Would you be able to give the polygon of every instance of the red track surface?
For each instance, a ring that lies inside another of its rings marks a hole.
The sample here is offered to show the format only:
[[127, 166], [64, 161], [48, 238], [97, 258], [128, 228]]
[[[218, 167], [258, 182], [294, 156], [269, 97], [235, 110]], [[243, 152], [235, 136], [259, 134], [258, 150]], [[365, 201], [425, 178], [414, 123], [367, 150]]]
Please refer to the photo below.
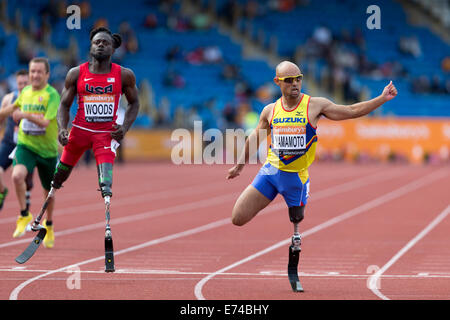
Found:
[[[33, 236], [30, 232], [20, 239], [12, 239], [18, 207], [12, 187], [0, 216], [0, 299], [153, 299], [164, 300], [219, 299], [298, 300], [323, 299], [450, 299], [449, 204], [449, 185], [450, 171], [448, 167], [420, 166], [331, 164], [315, 163], [311, 169], [311, 196], [304, 221], [300, 224], [303, 240], [299, 271], [304, 293], [292, 293], [286, 274], [289, 242], [293, 231], [284, 202], [280, 196], [256, 218], [243, 227], [233, 226], [230, 221], [231, 209], [240, 192], [251, 182], [259, 167], [247, 166], [240, 177], [231, 181], [224, 180], [229, 166], [176, 166], [168, 164], [131, 164], [115, 167], [111, 216], [111, 221], [116, 257], [116, 273], [104, 273], [104, 204], [97, 189], [96, 168], [77, 168], [63, 189], [57, 191], [55, 218], [56, 243], [53, 249], [40, 248], [26, 264], [18, 265], [14, 260], [30, 242]], [[42, 202], [41, 188], [36, 174], [32, 200], [32, 212], [37, 212]], [[376, 276], [378, 289], [367, 284], [370, 276]], [[441, 219], [428, 229], [429, 224], [440, 215]]]

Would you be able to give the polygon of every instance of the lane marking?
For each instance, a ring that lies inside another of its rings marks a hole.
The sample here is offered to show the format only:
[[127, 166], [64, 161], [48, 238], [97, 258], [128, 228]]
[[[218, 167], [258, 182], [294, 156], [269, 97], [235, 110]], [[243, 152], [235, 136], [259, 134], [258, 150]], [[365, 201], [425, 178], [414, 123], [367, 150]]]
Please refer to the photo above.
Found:
[[[186, 271], [157, 269], [117, 269], [114, 274], [146, 275], [210, 275], [214, 272]], [[221, 280], [226, 276], [236, 276], [241, 277], [246, 276], [263, 278], [274, 277], [285, 278], [288, 274], [284, 271], [281, 270], [277, 271], [261, 271], [256, 273], [246, 272], [224, 272], [219, 275]], [[350, 278], [367, 279], [367, 274], [345, 274], [333, 271], [321, 272], [323, 273], [315, 272], [310, 273], [306, 272], [299, 272], [299, 276], [305, 277]], [[416, 274], [406, 274], [380, 275], [381, 278], [392, 279], [410, 279], [425, 278], [450, 279], [450, 275], [440, 274], [431, 274], [427, 272]], [[0, 269], [0, 272], [27, 273], [46, 273], [53, 272], [55, 270], [35, 269]], [[81, 270], [77, 271], [81, 274], [105, 274], [104, 269], [94, 270]], [[8, 277], [6, 278], [0, 278], [0, 280], [9, 280], [12, 278]], [[88, 281], [92, 279], [84, 279]]]
[[[125, 253], [137, 250], [164, 242], [216, 228], [230, 223], [230, 218], [226, 218], [195, 228], [153, 240], [115, 252], [115, 256]], [[9, 299], [12, 300], [17, 300], [21, 290], [31, 283], [39, 279], [54, 273], [61, 272], [68, 269], [104, 259], [104, 255], [98, 257], [83, 261], [51, 271], [45, 273], [29, 279], [18, 286], [11, 292]], [[317, 192], [317, 193], [314, 199], [318, 199], [343, 192], [351, 190], [351, 181], [343, 184], [343, 188], [336, 186]], [[260, 214], [265, 214], [285, 207], [284, 203], [276, 204], [263, 210]], [[372, 184], [371, 180], [380, 181], [379, 173], [366, 177], [366, 184]], [[131, 218], [137, 220], [139, 216], [145, 215], [145, 217], [149, 217], [149, 212], [145, 213], [123, 218], [122, 222]], [[154, 210], [160, 215], [167, 213], [168, 209], [167, 208]], [[184, 204], [181, 209], [186, 210], [188, 204]], [[353, 187], [361, 187], [361, 184], [355, 183]], [[104, 222], [102, 222], [97, 224], [104, 228]], [[201, 202], [205, 201], [207, 202], [215, 198], [209, 198], [211, 199], [199, 201]], [[359, 178], [354, 181], [360, 181], [364, 178]], [[116, 225], [119, 219], [113, 221]], [[83, 228], [87, 228], [90, 226], [86, 226]], [[66, 229], [66, 233], [70, 231]], [[181, 206], [174, 206], [177, 208]], [[349, 185], [346, 188], [345, 185]], [[390, 179], [390, 177], [385, 179]]]
[[[114, 225], [131, 222], [172, 213], [182, 210], [197, 209], [209, 204], [218, 204], [214, 201], [220, 198], [224, 202], [230, 197], [239, 195], [239, 193], [230, 193], [213, 198], [205, 199], [173, 206], [168, 208], [156, 209], [141, 213], [124, 217], [115, 218], [111, 221]], [[385, 180], [391, 179], [404, 173], [395, 172], [391, 175], [381, 175], [377, 173], [338, 185], [319, 191], [313, 194], [310, 201], [317, 200], [348, 191], [367, 185]], [[60, 231], [55, 231], [55, 237], [59, 237], [76, 233], [88, 231], [100, 228], [104, 228], [105, 223], [103, 221]], [[27, 243], [34, 239], [31, 237], [15, 240], [0, 244], [0, 249], [6, 247]], [[83, 207], [92, 208], [92, 205], [85, 205], [64, 209], [68, 212], [79, 212]], [[136, 199], [118, 199], [115, 203], [135, 204]], [[154, 197], [161, 197], [161, 194], [173, 196], [173, 192], [177, 190], [165, 191], [154, 194]], [[150, 200], [153, 196], [144, 194], [135, 197], [146, 199], [146, 201]], [[104, 209], [104, 203], [97, 202], [98, 209]], [[274, 204], [276, 210], [284, 207], [284, 204]], [[186, 190], [197, 190], [197, 188], [179, 188]], [[223, 185], [223, 183], [219, 183], [216, 185]], [[179, 195], [184, 193], [177, 192]], [[203, 188], [200, 192], [204, 192]], [[185, 192], [187, 195], [190, 192]], [[212, 189], [210, 187], [206, 189]]]
[[394, 264], [408, 251], [419, 241], [424, 237], [434, 228], [441, 222], [445, 219], [450, 212], [450, 205], [448, 205], [438, 216], [419, 233], [412, 239], [399, 251], [381, 268], [375, 273], [369, 277], [369, 289], [376, 295], [380, 298], [384, 300], [390, 300], [388, 297], [381, 293], [376, 284], [378, 283], [380, 276], [390, 268]]
[[[331, 226], [386, 203], [430, 183], [447, 176], [448, 170], [445, 168], [434, 172], [419, 179], [409, 183], [403, 186], [365, 203], [353, 209], [339, 215], [303, 232], [301, 237], [306, 237]], [[245, 258], [238, 261], [221, 269], [220, 269], [204, 278], [196, 284], [194, 291], [195, 297], [199, 300], [206, 300], [202, 293], [202, 289], [207, 282], [217, 275], [257, 258], [265, 254], [291, 243], [291, 238], [288, 238]]]

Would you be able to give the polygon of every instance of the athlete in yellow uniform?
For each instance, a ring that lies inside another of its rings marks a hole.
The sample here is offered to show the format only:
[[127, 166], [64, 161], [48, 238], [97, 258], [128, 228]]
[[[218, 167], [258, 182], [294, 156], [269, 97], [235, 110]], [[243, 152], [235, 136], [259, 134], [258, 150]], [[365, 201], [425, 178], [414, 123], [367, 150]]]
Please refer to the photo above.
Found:
[[[31, 60], [29, 64], [29, 75], [30, 85], [24, 88], [14, 103], [0, 110], [0, 119], [12, 114], [15, 121], [20, 121], [17, 146], [13, 161], [14, 166], [12, 175], [20, 210], [20, 214], [16, 223], [16, 228], [13, 234], [14, 238], [23, 236], [26, 231], [26, 227], [33, 219], [32, 215], [28, 210], [26, 204], [26, 178], [28, 174], [33, 172], [36, 166], [44, 193], [44, 198], [46, 198], [50, 189], [53, 175], [58, 159], [58, 131], [56, 118], [60, 97], [56, 89], [48, 84], [50, 73], [50, 66], [47, 59], [39, 57]], [[47, 213], [47, 218], [44, 222], [47, 232], [43, 242], [45, 247], [50, 248], [54, 246], [53, 214], [54, 204], [54, 197], [48, 202]]]
[[[252, 183], [244, 190], [235, 203], [232, 213], [232, 223], [238, 226], [242, 226], [251, 220], [257, 213], [263, 209], [280, 193], [287, 203], [290, 220], [294, 225], [294, 232], [291, 249], [300, 252], [300, 235], [298, 231], [298, 223], [303, 220], [305, 206], [307, 202], [309, 187], [309, 179], [308, 168], [314, 160], [317, 138], [316, 131], [318, 120], [322, 116], [332, 120], [343, 120], [361, 117], [366, 115], [397, 95], [397, 90], [391, 81], [379, 96], [373, 99], [346, 106], [336, 104], [326, 98], [316, 97], [311, 97], [301, 92], [301, 88], [303, 75], [297, 65], [288, 61], [283, 61], [277, 66], [274, 81], [280, 88], [282, 95], [277, 101], [266, 106], [261, 113], [258, 125], [246, 141], [242, 156], [237, 165], [233, 166], [228, 172], [227, 179], [232, 179], [239, 175], [250, 156], [249, 151], [251, 145], [260, 144], [259, 137], [271, 135], [271, 144], [266, 163], [262, 167]], [[266, 134], [261, 135], [260, 130], [265, 130]]]

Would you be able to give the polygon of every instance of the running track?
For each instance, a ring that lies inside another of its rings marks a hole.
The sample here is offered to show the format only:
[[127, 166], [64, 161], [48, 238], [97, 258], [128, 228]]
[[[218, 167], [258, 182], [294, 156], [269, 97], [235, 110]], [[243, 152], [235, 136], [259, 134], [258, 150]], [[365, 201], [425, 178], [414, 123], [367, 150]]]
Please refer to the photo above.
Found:
[[[281, 196], [243, 228], [230, 224], [231, 209], [240, 192], [251, 182], [259, 167], [247, 166], [241, 176], [231, 181], [224, 180], [229, 166], [177, 166], [169, 164], [130, 164], [115, 167], [111, 216], [111, 221], [116, 257], [116, 273], [104, 273], [104, 205], [97, 189], [96, 168], [77, 167], [64, 188], [57, 192], [55, 217], [56, 243], [53, 249], [40, 248], [32, 259], [22, 266], [13, 260], [32, 240], [31, 232], [18, 239], [12, 238], [18, 208], [9, 177], [10, 193], [0, 216], [0, 299], [33, 300], [37, 299], [92, 300], [116, 299], [161, 300], [291, 300], [450, 299], [450, 293], [450, 201], [449, 192], [450, 168], [444, 166], [368, 165], [315, 163], [311, 168], [311, 196], [304, 221], [300, 225], [303, 241], [299, 267], [304, 293], [292, 293], [286, 274], [288, 249], [293, 229]], [[36, 175], [32, 199], [32, 210], [34, 216], [42, 202], [41, 188]]]

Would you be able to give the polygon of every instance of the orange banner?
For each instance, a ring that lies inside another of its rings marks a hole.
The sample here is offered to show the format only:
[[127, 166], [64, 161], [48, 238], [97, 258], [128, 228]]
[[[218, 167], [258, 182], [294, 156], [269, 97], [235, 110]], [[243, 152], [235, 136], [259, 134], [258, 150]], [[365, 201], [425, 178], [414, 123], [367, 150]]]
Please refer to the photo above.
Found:
[[393, 157], [404, 158], [412, 162], [418, 163], [431, 156], [444, 160], [449, 160], [450, 144], [450, 119], [400, 118], [366, 118], [362, 119], [342, 121], [331, 121], [327, 119], [320, 119], [318, 126], [318, 139], [317, 154], [319, 158], [331, 153], [344, 151], [345, 158], [350, 159], [365, 155], [379, 159], [386, 160]]
[[125, 160], [170, 160], [172, 147], [175, 143], [171, 141], [171, 130], [132, 130], [127, 133], [122, 145]]
[[[353, 160], [366, 158], [382, 160], [397, 159], [403, 159], [410, 162], [419, 163], [425, 160], [436, 159], [447, 162], [450, 158], [450, 119], [402, 118], [366, 118], [342, 121], [332, 121], [324, 118], [319, 121], [317, 130], [318, 140], [316, 152], [318, 160], [330, 157], [342, 157], [348, 160]], [[123, 143], [124, 156], [126, 160], [170, 160], [173, 149], [180, 141], [171, 141], [172, 130], [133, 130], [128, 132]], [[186, 131], [191, 135], [187, 144], [190, 150], [188, 158], [196, 156], [201, 157], [205, 146], [202, 142], [203, 136], [203, 130], [198, 134]], [[227, 146], [228, 140], [223, 137], [223, 147], [231, 150], [223, 150], [234, 154], [237, 152], [236, 145], [232, 148]]]

